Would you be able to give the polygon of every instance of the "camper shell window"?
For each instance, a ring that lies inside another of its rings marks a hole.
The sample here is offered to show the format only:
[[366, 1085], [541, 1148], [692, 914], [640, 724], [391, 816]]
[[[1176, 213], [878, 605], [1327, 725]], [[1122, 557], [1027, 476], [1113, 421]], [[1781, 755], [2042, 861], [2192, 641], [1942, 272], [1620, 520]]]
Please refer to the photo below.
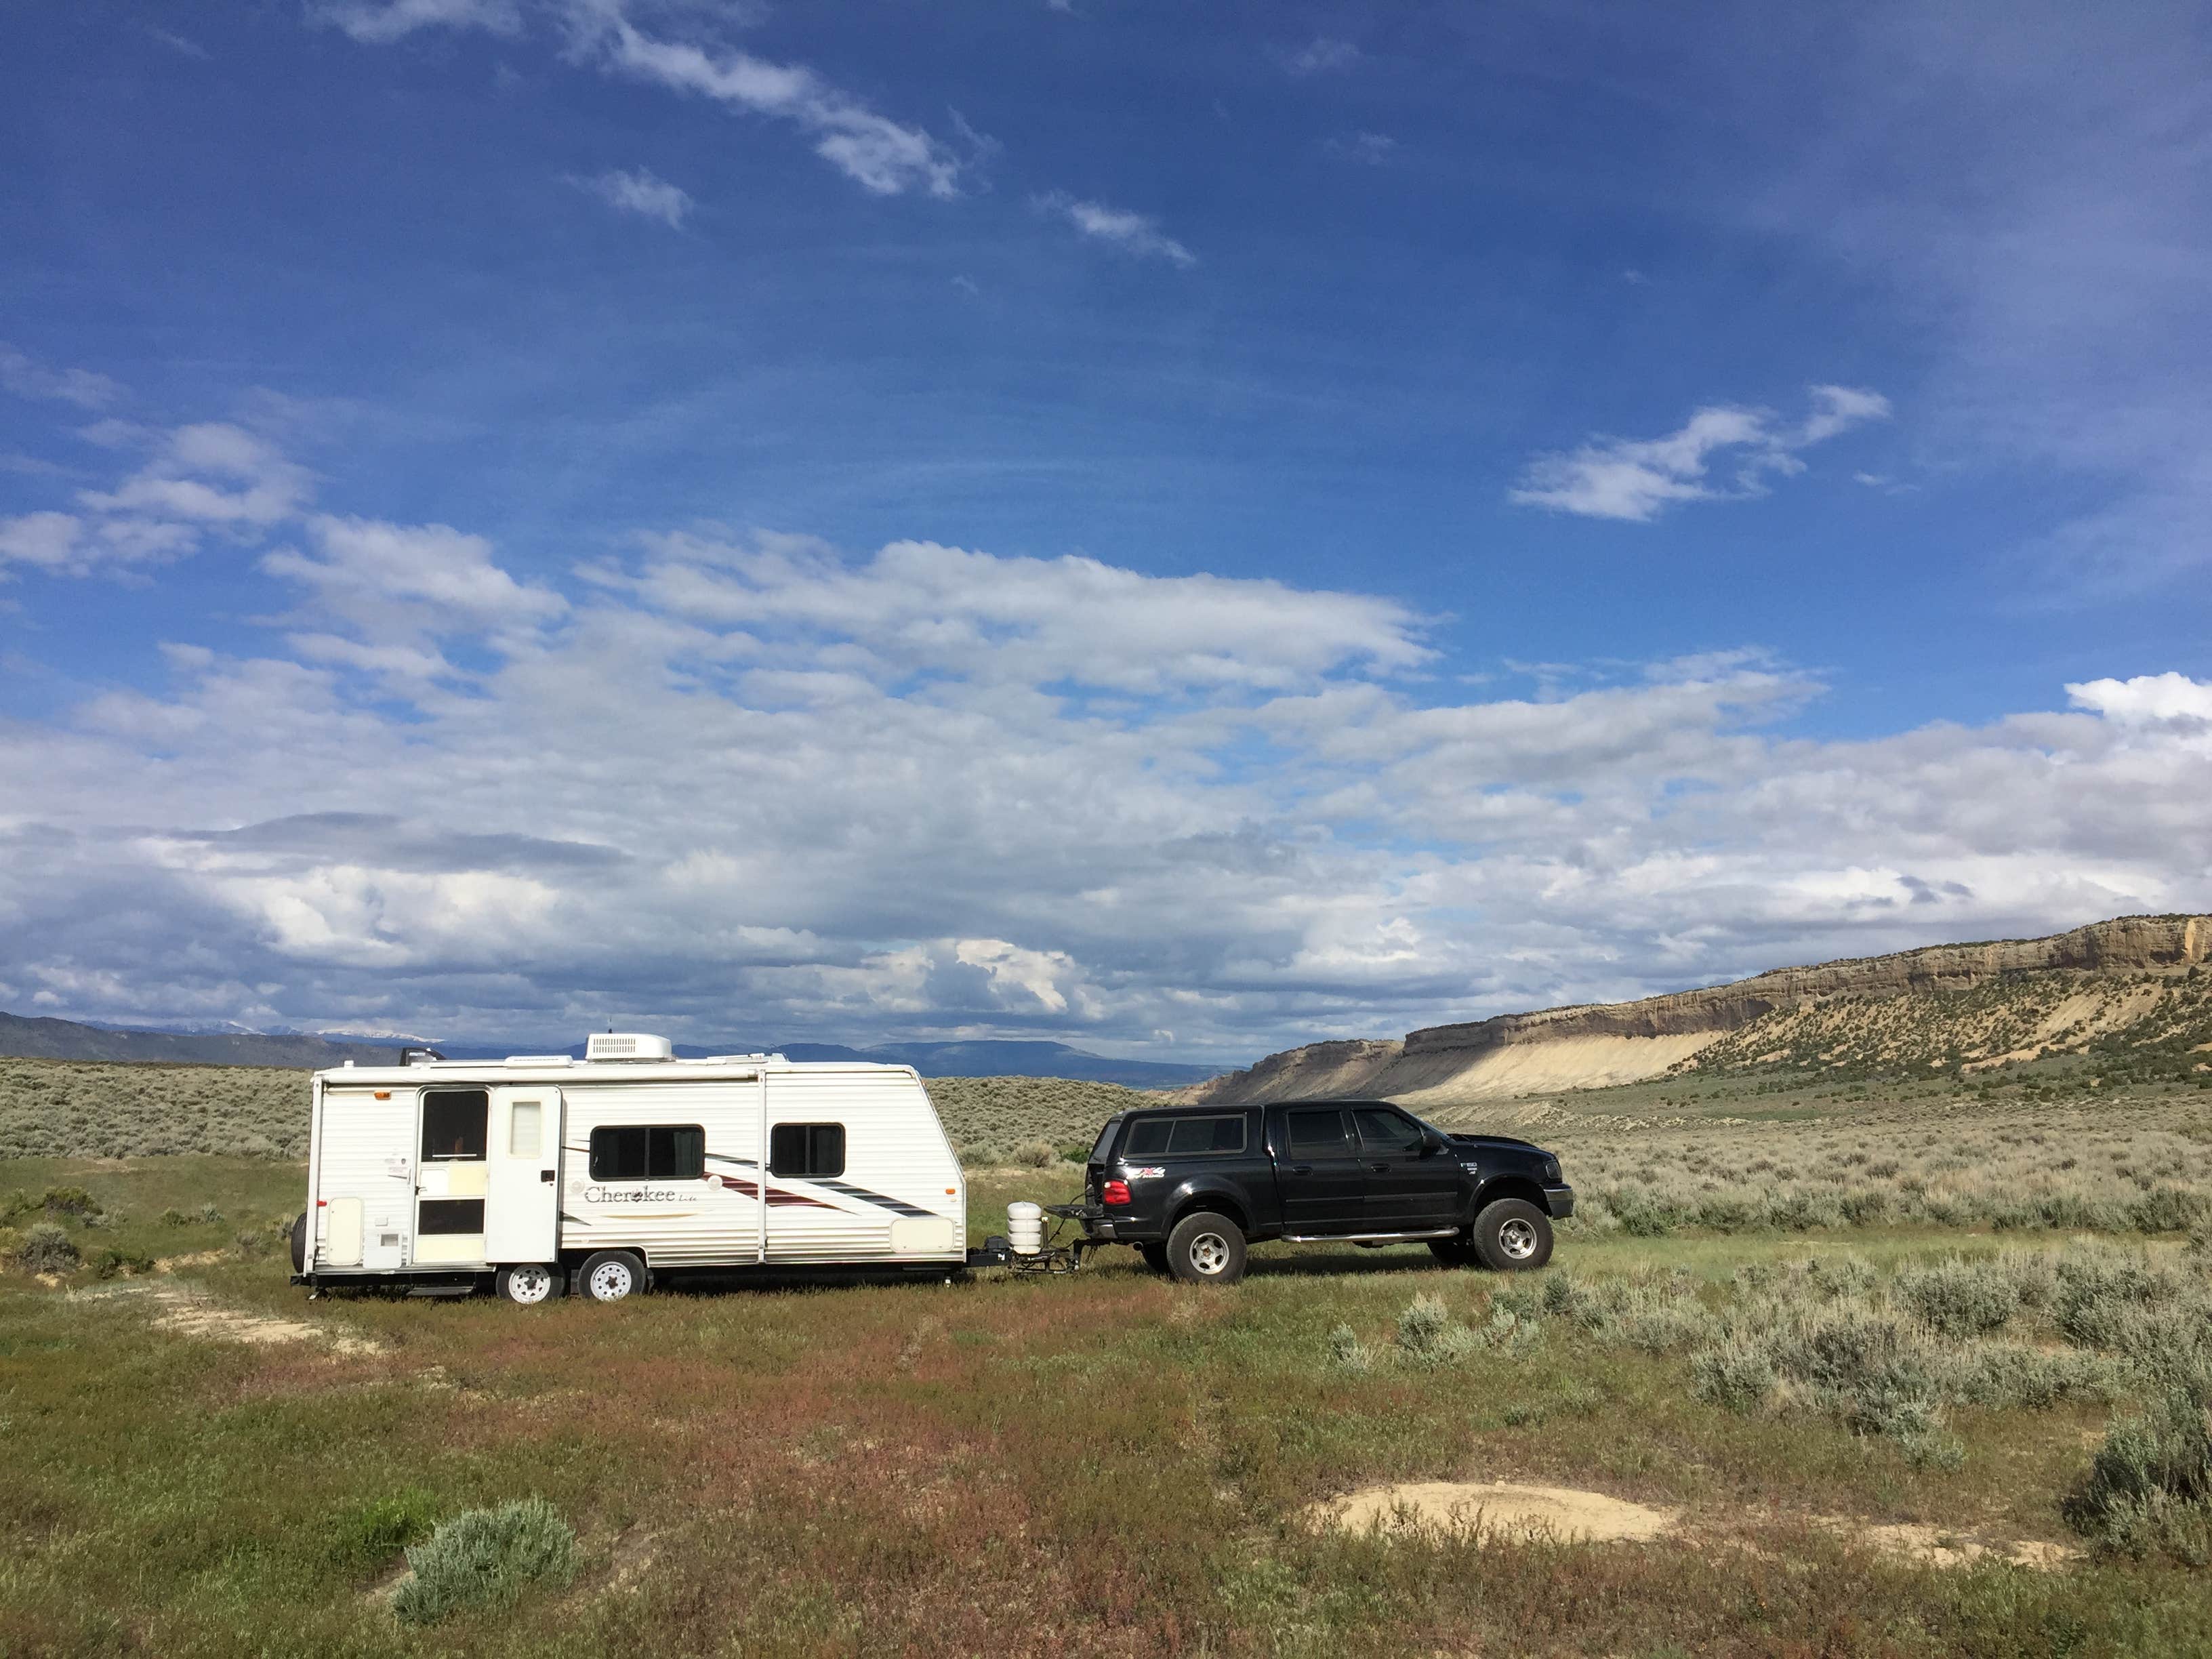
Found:
[[1139, 1119], [1131, 1126], [1122, 1152], [1123, 1158], [1200, 1155], [1242, 1152], [1245, 1148], [1246, 1120], [1242, 1113], [1234, 1115]]
[[423, 1162], [483, 1160], [486, 1158], [489, 1092], [480, 1089], [426, 1091], [422, 1098], [422, 1158]]
[[705, 1135], [700, 1126], [603, 1126], [592, 1131], [589, 1146], [589, 1173], [592, 1180], [697, 1180], [703, 1176]]
[[834, 1123], [806, 1124], [774, 1125], [770, 1138], [770, 1172], [773, 1176], [806, 1178], [832, 1178], [843, 1175], [846, 1161], [846, 1133], [844, 1125]]

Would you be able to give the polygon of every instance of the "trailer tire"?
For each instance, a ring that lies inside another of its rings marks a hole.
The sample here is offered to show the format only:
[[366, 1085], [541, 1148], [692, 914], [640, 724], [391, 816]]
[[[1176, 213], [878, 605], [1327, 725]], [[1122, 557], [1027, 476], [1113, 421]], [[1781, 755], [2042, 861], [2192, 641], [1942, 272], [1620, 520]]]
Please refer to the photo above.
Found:
[[1479, 1212], [1473, 1226], [1473, 1245], [1482, 1263], [1494, 1271], [1529, 1271], [1545, 1267], [1553, 1254], [1553, 1237], [1550, 1218], [1540, 1208], [1525, 1200], [1508, 1198], [1495, 1200]]
[[1186, 1216], [1171, 1231], [1166, 1249], [1170, 1273], [1184, 1283], [1228, 1285], [1242, 1279], [1246, 1261], [1246, 1238], [1236, 1223], [1216, 1212], [1200, 1211]]
[[518, 1305], [533, 1306], [558, 1298], [563, 1290], [563, 1277], [559, 1267], [552, 1263], [513, 1264], [499, 1268], [496, 1277], [496, 1289], [502, 1297]]
[[293, 1269], [295, 1273], [303, 1273], [307, 1271], [308, 1212], [302, 1212], [289, 1228], [289, 1246]]
[[593, 1255], [584, 1262], [579, 1282], [585, 1295], [595, 1301], [606, 1304], [619, 1302], [645, 1288], [645, 1274], [642, 1264], [635, 1255], [623, 1251], [607, 1251]]

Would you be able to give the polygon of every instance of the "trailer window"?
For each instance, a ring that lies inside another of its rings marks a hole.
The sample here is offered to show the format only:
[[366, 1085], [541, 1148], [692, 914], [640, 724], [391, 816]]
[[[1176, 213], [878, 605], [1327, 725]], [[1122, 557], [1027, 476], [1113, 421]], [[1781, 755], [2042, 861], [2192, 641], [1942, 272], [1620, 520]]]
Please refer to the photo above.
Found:
[[477, 1234], [483, 1231], [484, 1201], [480, 1199], [449, 1200], [423, 1200], [420, 1202], [417, 1234], [429, 1236], [447, 1236]]
[[834, 1177], [843, 1175], [846, 1160], [846, 1131], [842, 1124], [779, 1124], [773, 1127], [770, 1137], [770, 1173], [776, 1176]]
[[1139, 1120], [1131, 1127], [1122, 1154], [1126, 1158], [1241, 1152], [1245, 1146], [1245, 1119], [1243, 1114], [1230, 1115], [1196, 1117], [1161, 1117]]
[[422, 1106], [422, 1161], [483, 1160], [486, 1156], [489, 1094], [483, 1090], [426, 1091]]
[[699, 1126], [603, 1126], [592, 1131], [589, 1146], [589, 1172], [592, 1180], [696, 1180], [703, 1177], [704, 1131]]
[[1290, 1146], [1293, 1152], [1324, 1155], [1343, 1152], [1346, 1139], [1341, 1110], [1333, 1109], [1294, 1110], [1286, 1113]]

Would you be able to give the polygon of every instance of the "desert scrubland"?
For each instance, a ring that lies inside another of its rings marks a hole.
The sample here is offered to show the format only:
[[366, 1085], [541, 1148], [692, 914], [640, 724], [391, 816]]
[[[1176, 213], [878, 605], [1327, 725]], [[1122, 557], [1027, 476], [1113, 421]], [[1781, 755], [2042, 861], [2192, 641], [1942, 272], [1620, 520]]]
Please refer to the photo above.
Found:
[[[2179, 1653], [2205, 1650], [2212, 1631], [2212, 1095], [2187, 1065], [2053, 1054], [1960, 1079], [1765, 1063], [1462, 1107], [1452, 1121], [1525, 1133], [1559, 1150], [1585, 1200], [1547, 1272], [1511, 1279], [1437, 1267], [1424, 1250], [1262, 1246], [1243, 1285], [1216, 1294], [1172, 1286], [1111, 1250], [1073, 1279], [678, 1288], [617, 1308], [325, 1297], [289, 1289], [278, 1229], [299, 1206], [299, 1078], [205, 1069], [0, 1065], [0, 1225], [1, 1652], [701, 1653]], [[1073, 1194], [1072, 1152], [1127, 1092], [1021, 1079], [931, 1085], [970, 1163], [972, 1232], [1000, 1230], [1008, 1199]]]

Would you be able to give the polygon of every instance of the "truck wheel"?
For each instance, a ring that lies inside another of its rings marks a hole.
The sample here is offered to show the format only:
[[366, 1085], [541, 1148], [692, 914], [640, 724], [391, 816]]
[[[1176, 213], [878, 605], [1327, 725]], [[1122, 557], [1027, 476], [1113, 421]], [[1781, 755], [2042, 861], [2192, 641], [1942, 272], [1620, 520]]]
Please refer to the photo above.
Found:
[[306, 1273], [308, 1243], [307, 1229], [309, 1219], [308, 1212], [304, 1212], [295, 1219], [289, 1231], [289, 1244], [294, 1273]]
[[1451, 1238], [1431, 1240], [1429, 1246], [1437, 1261], [1444, 1267], [1456, 1268], [1477, 1266], [1481, 1260], [1472, 1240], [1463, 1235]]
[[1200, 1212], [1188, 1215], [1173, 1228], [1165, 1249], [1170, 1271], [1184, 1283], [1231, 1284], [1242, 1279], [1245, 1263], [1246, 1243], [1242, 1229], [1226, 1218], [1214, 1212]]
[[496, 1285], [499, 1294], [511, 1302], [523, 1306], [536, 1305], [558, 1297], [562, 1287], [562, 1278], [558, 1267], [546, 1264], [516, 1264], [501, 1267], [496, 1275]]
[[639, 1259], [626, 1252], [611, 1251], [596, 1254], [586, 1260], [580, 1273], [584, 1293], [594, 1301], [607, 1304], [619, 1302], [643, 1287], [644, 1275]]
[[1170, 1265], [1167, 1245], [1160, 1243], [1140, 1243], [1137, 1248], [1145, 1263], [1154, 1273], [1164, 1275], [1170, 1273]]
[[1500, 1199], [1485, 1206], [1474, 1219], [1472, 1246], [1484, 1265], [1496, 1271], [1530, 1270], [1544, 1267], [1550, 1258], [1554, 1237], [1549, 1217], [1534, 1205], [1519, 1199]]

